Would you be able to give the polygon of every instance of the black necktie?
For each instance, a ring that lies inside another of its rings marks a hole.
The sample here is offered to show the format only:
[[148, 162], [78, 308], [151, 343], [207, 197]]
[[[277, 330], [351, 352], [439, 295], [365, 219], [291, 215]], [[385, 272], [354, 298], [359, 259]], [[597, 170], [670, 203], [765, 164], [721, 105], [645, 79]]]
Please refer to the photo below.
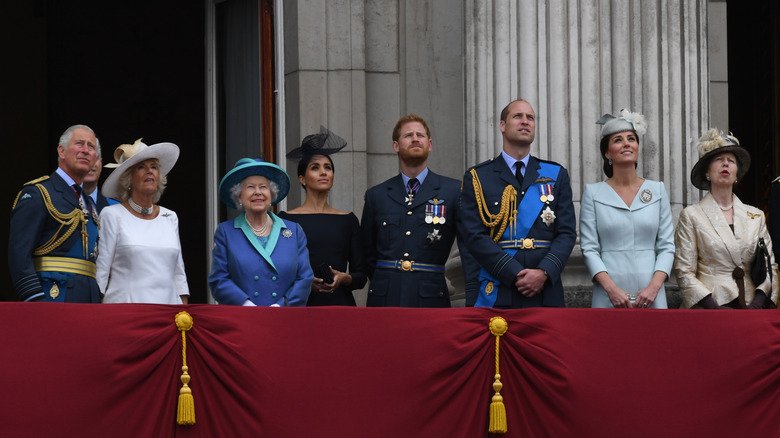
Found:
[[524, 168], [524, 163], [519, 161], [516, 164], [516, 173], [515, 175], [518, 182], [522, 189], [524, 177], [522, 171], [523, 166]]

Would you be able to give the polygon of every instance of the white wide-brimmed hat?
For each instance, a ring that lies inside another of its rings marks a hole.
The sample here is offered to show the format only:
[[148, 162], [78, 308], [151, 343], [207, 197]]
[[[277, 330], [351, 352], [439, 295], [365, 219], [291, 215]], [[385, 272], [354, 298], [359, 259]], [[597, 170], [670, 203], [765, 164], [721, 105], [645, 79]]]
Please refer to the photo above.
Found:
[[180, 151], [177, 145], [167, 142], [159, 143], [149, 146], [141, 142], [142, 139], [138, 139], [132, 144], [125, 144], [121, 145], [115, 150], [114, 155], [115, 163], [106, 164], [104, 167], [114, 169], [103, 184], [102, 193], [108, 198], [117, 198], [123, 189], [119, 185], [119, 178], [125, 171], [136, 164], [149, 159], [157, 159], [160, 164], [159, 173], [161, 177], [165, 176], [171, 171], [178, 159]]

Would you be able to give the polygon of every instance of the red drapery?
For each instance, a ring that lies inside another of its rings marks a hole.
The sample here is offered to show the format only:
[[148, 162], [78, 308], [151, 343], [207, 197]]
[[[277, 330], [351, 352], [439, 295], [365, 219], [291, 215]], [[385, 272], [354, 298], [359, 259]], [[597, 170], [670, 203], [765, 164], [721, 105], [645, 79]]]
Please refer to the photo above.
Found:
[[[554, 309], [503, 311], [484, 309], [255, 308], [204, 305], [101, 305], [2, 303], [0, 307], [0, 432], [1, 436], [136, 437], [493, 437], [487, 431], [495, 363], [495, 339], [487, 327], [492, 316], [503, 316], [509, 329], [500, 342], [500, 368], [509, 437], [779, 437], [780, 428], [780, 311], [733, 311]], [[196, 424], [188, 427], [175, 424], [182, 362], [181, 338], [173, 317], [183, 309], [193, 316], [194, 326], [187, 334], [187, 360], [195, 404]]]

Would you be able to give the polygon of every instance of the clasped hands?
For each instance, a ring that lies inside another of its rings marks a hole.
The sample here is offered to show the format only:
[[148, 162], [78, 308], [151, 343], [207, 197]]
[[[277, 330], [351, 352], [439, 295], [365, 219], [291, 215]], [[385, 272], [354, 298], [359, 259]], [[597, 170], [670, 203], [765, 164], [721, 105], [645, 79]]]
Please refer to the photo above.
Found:
[[525, 297], [530, 298], [540, 293], [543, 289], [548, 277], [544, 270], [540, 269], [524, 269], [517, 274], [515, 280], [515, 286], [520, 293]]

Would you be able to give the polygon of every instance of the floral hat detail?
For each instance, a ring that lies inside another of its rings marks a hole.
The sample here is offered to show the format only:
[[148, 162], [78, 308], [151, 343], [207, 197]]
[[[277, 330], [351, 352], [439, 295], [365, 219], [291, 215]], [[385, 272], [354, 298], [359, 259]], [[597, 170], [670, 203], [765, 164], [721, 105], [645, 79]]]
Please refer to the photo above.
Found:
[[126, 170], [132, 167], [136, 164], [149, 159], [157, 159], [160, 164], [159, 173], [161, 177], [165, 176], [171, 171], [178, 159], [180, 151], [177, 145], [167, 142], [159, 143], [149, 146], [143, 143], [140, 138], [132, 144], [124, 144], [117, 147], [114, 153], [114, 158], [116, 162], [107, 164], [103, 167], [110, 168], [115, 168], [104, 182], [102, 190], [103, 195], [109, 198], [117, 198], [122, 189], [119, 186], [119, 178]]
[[273, 201], [271, 205], [275, 205], [286, 197], [289, 191], [290, 185], [290, 179], [287, 173], [280, 166], [263, 160], [259, 158], [242, 158], [236, 162], [234, 168], [227, 173], [222, 179], [219, 185], [219, 195], [223, 203], [232, 208], [238, 208], [231, 196], [231, 188], [240, 183], [247, 177], [255, 175], [263, 176], [267, 178], [278, 186], [279, 192], [277, 198]]
[[744, 147], [740, 146], [738, 139], [730, 134], [726, 134], [720, 131], [716, 128], [710, 128], [699, 138], [697, 146], [699, 155], [699, 159], [691, 171], [691, 181], [694, 186], [702, 190], [710, 190], [711, 186], [710, 182], [706, 177], [710, 162], [715, 156], [728, 152], [732, 153], [736, 156], [738, 163], [737, 180], [742, 179], [749, 169], [751, 161], [750, 154]]
[[645, 134], [647, 130], [647, 124], [643, 115], [639, 113], [634, 113], [627, 109], [621, 109], [618, 116], [607, 114], [603, 115], [596, 123], [602, 125], [601, 136], [604, 137], [620, 132], [627, 131], [634, 131], [640, 136]]
[[304, 156], [323, 155], [327, 156], [339, 151], [344, 148], [347, 144], [346, 140], [333, 133], [321, 125], [319, 134], [307, 135], [302, 141], [301, 146], [291, 151], [286, 155], [288, 159], [301, 160]]

